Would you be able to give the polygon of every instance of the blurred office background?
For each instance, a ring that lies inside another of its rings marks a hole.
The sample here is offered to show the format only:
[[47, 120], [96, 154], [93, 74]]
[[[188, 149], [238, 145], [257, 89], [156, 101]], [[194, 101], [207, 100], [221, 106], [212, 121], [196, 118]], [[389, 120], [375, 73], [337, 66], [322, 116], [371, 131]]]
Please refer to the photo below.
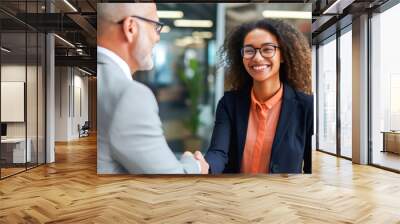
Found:
[[157, 7], [160, 21], [166, 24], [161, 33], [161, 39], [154, 51], [155, 68], [151, 71], [137, 73], [134, 78], [148, 85], [153, 91], [159, 103], [160, 114], [168, 143], [171, 149], [178, 155], [186, 150], [201, 150], [204, 154], [208, 147], [212, 132], [216, 106], [224, 91], [224, 70], [219, 61], [219, 51], [226, 35], [236, 26], [245, 22], [268, 18], [284, 19], [299, 29], [309, 39], [311, 47], [311, 4], [297, 3], [293, 4], [261, 3], [256, 4], [252, 3], [203, 3], [199, 4], [187, 3], [158, 3]]

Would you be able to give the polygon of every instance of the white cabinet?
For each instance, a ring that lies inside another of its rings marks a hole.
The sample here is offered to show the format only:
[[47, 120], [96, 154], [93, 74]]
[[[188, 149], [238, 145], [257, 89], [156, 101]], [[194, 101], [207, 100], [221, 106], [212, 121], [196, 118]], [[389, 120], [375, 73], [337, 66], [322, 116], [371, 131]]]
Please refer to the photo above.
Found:
[[[6, 139], [2, 139], [1, 142], [2, 146], [9, 147], [13, 148], [12, 149], [12, 162], [15, 163], [21, 163], [30, 162], [33, 160], [31, 159], [32, 155], [31, 150], [32, 142], [30, 138], [27, 139], [26, 143], [24, 138], [8, 138]], [[27, 149], [25, 152], [25, 145], [27, 142]], [[27, 159], [26, 161], [24, 160]]]

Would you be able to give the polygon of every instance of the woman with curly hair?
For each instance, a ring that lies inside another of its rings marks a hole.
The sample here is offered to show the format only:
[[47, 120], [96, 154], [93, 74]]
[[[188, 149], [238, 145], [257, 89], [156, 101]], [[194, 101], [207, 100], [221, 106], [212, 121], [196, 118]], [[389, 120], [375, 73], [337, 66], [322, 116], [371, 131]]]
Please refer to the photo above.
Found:
[[219, 102], [216, 113], [216, 119], [210, 146], [206, 155], [206, 159], [210, 166], [210, 173], [214, 174], [227, 173], [311, 173], [311, 141], [313, 130], [313, 98], [311, 94], [311, 50], [305, 36], [289, 24], [279, 20], [264, 19], [254, 22], [246, 23], [235, 28], [225, 41], [222, 54], [224, 64], [227, 66], [227, 74], [230, 91], [226, 92]]

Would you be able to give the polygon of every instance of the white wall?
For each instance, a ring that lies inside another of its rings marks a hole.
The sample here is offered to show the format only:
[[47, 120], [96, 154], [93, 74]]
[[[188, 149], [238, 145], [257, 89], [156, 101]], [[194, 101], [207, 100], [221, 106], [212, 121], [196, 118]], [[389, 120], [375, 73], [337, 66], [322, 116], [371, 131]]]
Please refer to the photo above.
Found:
[[[26, 70], [26, 69], [25, 65], [11, 64], [7, 64], [9, 65], [2, 65], [1, 68], [1, 80], [4, 81], [18, 81], [25, 82]], [[25, 126], [26, 128], [25, 122], [7, 122], [7, 137], [17, 137], [15, 138], [25, 137]], [[1, 108], [1, 110], [5, 110], [8, 108]], [[27, 70], [30, 70], [29, 66]]]
[[[75, 138], [77, 138], [79, 134], [77, 128], [78, 124], [83, 125], [85, 121], [88, 121], [88, 77], [84, 77], [80, 75], [82, 74], [79, 70], [75, 70], [74, 81], [73, 85], [74, 85], [74, 105], [72, 116], [73, 117], [72, 122], [72, 126], [71, 135]], [[79, 72], [78, 74], [77, 76], [77, 72]]]
[[75, 68], [69, 67], [56, 67], [56, 77], [55, 108], [55, 118], [56, 122], [55, 141], [67, 141], [79, 138], [78, 128], [78, 124], [83, 125], [88, 119], [88, 78], [81, 76], [84, 74]]
[[69, 126], [68, 128], [69, 106], [69, 98], [68, 94], [70, 81], [69, 70], [67, 67], [56, 67], [55, 70], [55, 141], [66, 141], [69, 139], [68, 132]]
[[[1, 66], [1, 81], [7, 82], [8, 81], [13, 82], [17, 81], [18, 82], [26, 82], [25, 77], [26, 79], [26, 71], [28, 76], [29, 84], [36, 86], [36, 81], [32, 80], [31, 75], [36, 76], [36, 66], [29, 66], [14, 64], [7, 64]], [[27, 119], [29, 123], [28, 126], [28, 138], [30, 132], [31, 134], [30, 127], [32, 130], [36, 130], [36, 125], [31, 123], [33, 120], [36, 124], [36, 114], [31, 111], [36, 111], [37, 104], [36, 103], [36, 88], [27, 88], [27, 103], [29, 108], [27, 112]], [[26, 122], [7, 122], [7, 137], [25, 137], [25, 130]], [[1, 110], [7, 110], [7, 108], [1, 108]], [[35, 104], [31, 104], [32, 101]]]

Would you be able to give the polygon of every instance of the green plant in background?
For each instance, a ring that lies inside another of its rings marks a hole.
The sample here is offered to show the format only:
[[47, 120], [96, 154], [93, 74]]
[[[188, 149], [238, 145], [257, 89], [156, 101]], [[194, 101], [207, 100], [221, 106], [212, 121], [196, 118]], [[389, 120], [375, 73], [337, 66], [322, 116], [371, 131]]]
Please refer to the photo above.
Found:
[[201, 70], [199, 61], [194, 58], [190, 58], [185, 68], [181, 68], [178, 73], [179, 77], [184, 84], [188, 92], [189, 97], [190, 119], [185, 123], [191, 132], [192, 136], [196, 136], [198, 129], [200, 125], [200, 109], [199, 111], [200, 98], [203, 91], [203, 76]]

